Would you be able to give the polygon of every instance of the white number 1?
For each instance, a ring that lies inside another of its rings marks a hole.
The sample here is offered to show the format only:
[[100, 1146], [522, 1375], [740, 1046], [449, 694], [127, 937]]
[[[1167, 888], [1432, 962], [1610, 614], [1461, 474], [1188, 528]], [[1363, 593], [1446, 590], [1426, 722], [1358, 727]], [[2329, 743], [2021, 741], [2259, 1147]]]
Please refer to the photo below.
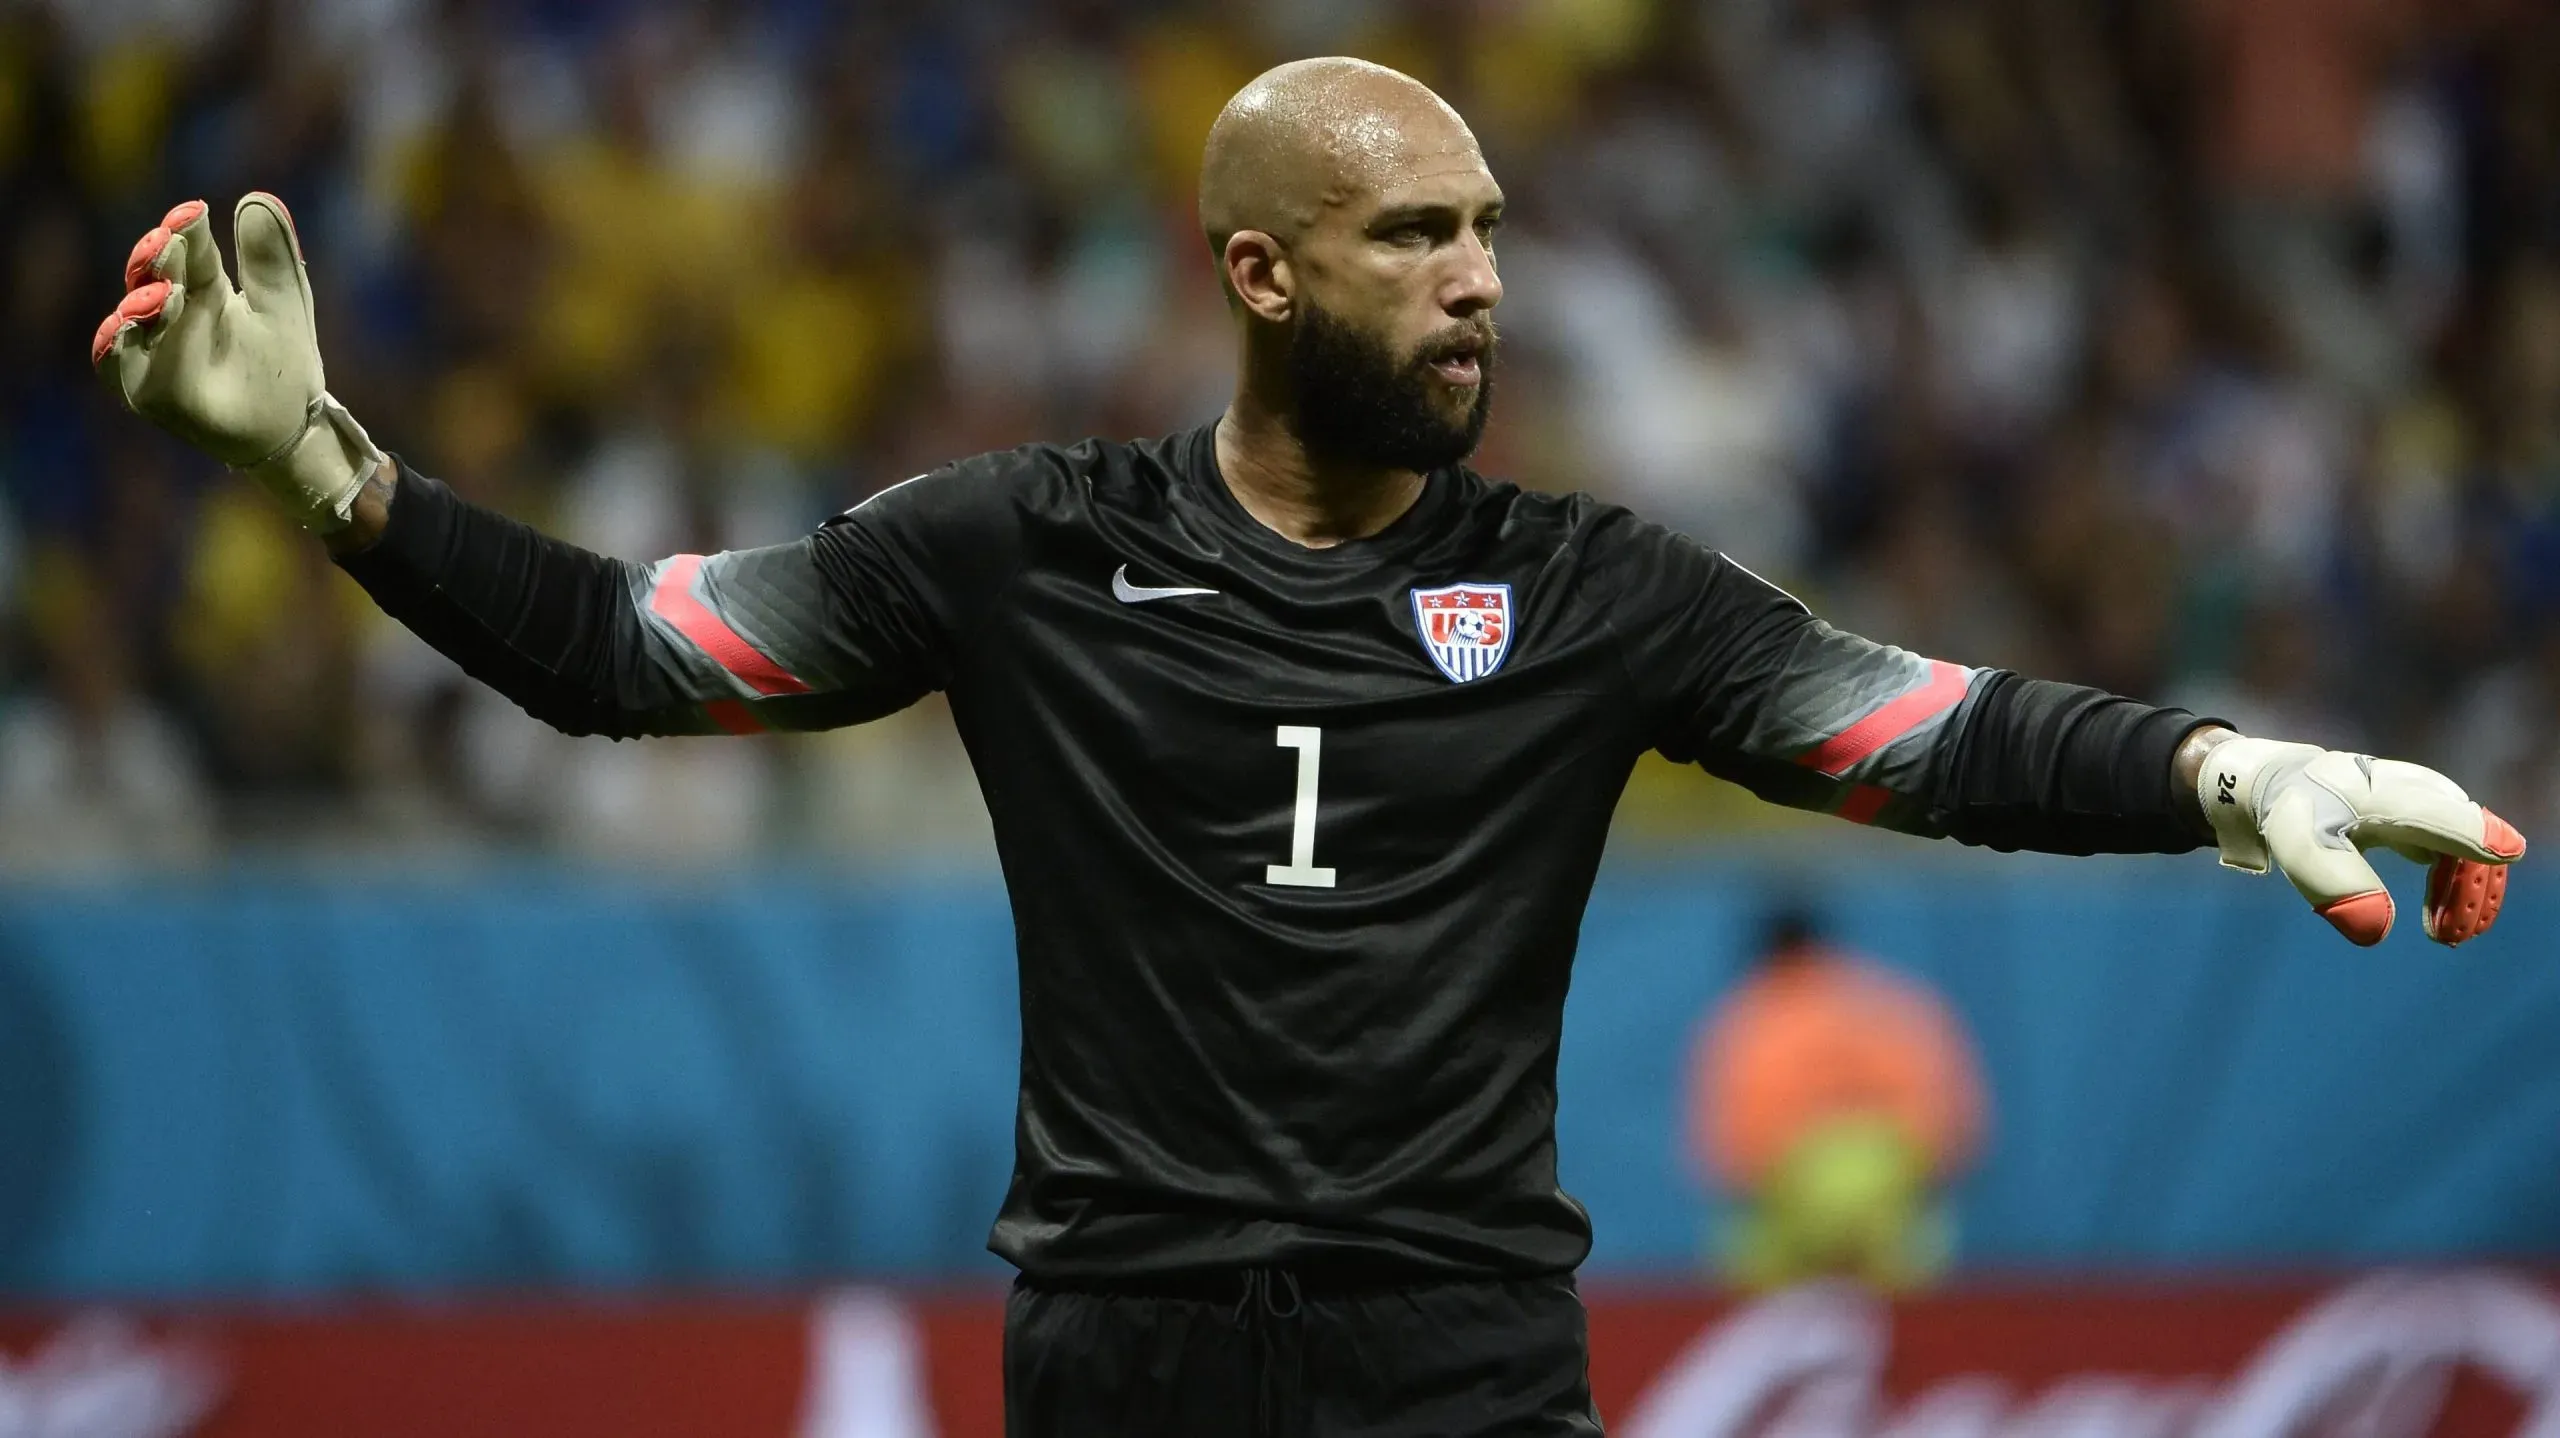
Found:
[[1266, 881], [1270, 885], [1330, 888], [1336, 885], [1335, 869], [1313, 865], [1322, 731], [1319, 727], [1282, 725], [1277, 727], [1277, 745], [1299, 751], [1290, 863], [1267, 866]]

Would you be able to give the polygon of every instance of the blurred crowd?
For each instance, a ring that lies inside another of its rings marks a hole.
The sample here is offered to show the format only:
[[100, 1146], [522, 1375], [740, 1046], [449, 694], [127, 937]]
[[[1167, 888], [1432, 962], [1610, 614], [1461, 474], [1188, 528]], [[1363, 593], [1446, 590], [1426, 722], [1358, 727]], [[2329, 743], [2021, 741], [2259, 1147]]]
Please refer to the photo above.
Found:
[[1481, 469], [1541, 487], [1591, 489], [1703, 534], [1847, 626], [1963, 663], [2006, 665], [2213, 711], [2259, 732], [2431, 758], [2528, 827], [2560, 810], [2560, 6], [2519, 0], [1280, 0], [1248, 7], [1117, 0], [830, 4], [827, 0], [0, 0], [0, 810], [0, 867], [181, 864], [280, 848], [398, 860], [521, 849], [692, 862], [791, 848], [863, 854], [971, 845], [984, 817], [935, 705], [844, 736], [620, 746], [552, 737], [390, 625], [257, 495], [123, 415], [86, 363], [129, 245], [174, 202], [270, 188], [294, 206], [312, 262], [333, 389], [389, 449], [474, 498], [626, 558], [774, 541], [938, 460], [1030, 439], [1165, 432], [1215, 415], [1231, 376], [1230, 338], [1191, 204], [1200, 138], [1225, 96], [1268, 62], [1355, 52], [1425, 78], [1470, 117], [1508, 194], [1504, 377]]

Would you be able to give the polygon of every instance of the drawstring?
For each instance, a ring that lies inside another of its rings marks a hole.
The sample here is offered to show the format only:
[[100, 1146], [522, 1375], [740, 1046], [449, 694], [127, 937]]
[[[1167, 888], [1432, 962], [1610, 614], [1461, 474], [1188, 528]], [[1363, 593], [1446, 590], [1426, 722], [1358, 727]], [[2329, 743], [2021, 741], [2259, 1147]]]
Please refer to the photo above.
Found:
[[[1275, 1393], [1276, 1349], [1281, 1340], [1274, 1323], [1298, 1319], [1304, 1308], [1303, 1293], [1297, 1276], [1289, 1270], [1257, 1267], [1244, 1270], [1242, 1289], [1230, 1316], [1236, 1324], [1253, 1328], [1259, 1349], [1257, 1360], [1257, 1394], [1255, 1432], [1259, 1438], [1275, 1438], [1279, 1399]], [[1293, 1395], [1303, 1387], [1303, 1334], [1289, 1342], [1293, 1372], [1289, 1390]]]

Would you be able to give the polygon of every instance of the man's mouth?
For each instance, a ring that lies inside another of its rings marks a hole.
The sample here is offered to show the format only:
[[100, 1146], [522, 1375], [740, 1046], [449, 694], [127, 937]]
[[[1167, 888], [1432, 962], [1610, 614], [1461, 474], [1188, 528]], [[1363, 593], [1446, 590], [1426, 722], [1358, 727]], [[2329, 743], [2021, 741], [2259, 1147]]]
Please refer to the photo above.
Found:
[[1487, 346], [1483, 341], [1471, 339], [1442, 348], [1428, 363], [1428, 367], [1444, 382], [1459, 387], [1473, 386], [1481, 382], [1483, 357]]

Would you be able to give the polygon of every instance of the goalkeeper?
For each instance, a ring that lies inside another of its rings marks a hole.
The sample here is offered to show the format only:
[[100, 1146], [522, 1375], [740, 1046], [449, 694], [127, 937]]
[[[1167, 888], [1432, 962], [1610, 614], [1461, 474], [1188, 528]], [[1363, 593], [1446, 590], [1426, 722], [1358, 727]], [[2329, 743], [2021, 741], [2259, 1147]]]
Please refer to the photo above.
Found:
[[326, 391], [300, 249], [282, 204], [254, 193], [234, 213], [241, 288], [228, 278], [202, 204], [183, 205], [138, 245], [93, 357], [129, 406], [275, 494], [383, 608], [526, 709], [568, 731], [621, 737], [849, 725], [944, 690], [988, 802], [1014, 906], [1024, 1019], [1016, 1171], [990, 1244], [1022, 1271], [1008, 1309], [1004, 1380], [1011, 1433], [1593, 1434], [1586, 1328], [1572, 1273], [1590, 1249], [1589, 1216], [1556, 1184], [1554, 1066], [1575, 939], [1619, 791], [1647, 749], [1700, 764], [1770, 800], [1920, 835], [2067, 853], [2184, 851], [2210, 839], [2233, 867], [2280, 870], [2350, 940], [2380, 942], [2394, 905], [2364, 851], [2385, 847], [2429, 866], [2422, 926], [2447, 944], [2487, 929], [2524, 840], [2432, 770], [2252, 736], [2098, 691], [1939, 662], [1834, 630], [1738, 564], [1613, 505], [1493, 483], [1466, 467], [1491, 405], [1502, 197], [1465, 122], [1426, 88], [1385, 68], [1337, 58], [1280, 66], [1233, 98], [1207, 137], [1199, 218], [1233, 315], [1239, 381], [1220, 419], [1157, 441], [1036, 446], [964, 460], [879, 494], [794, 545], [638, 564], [592, 555], [476, 507], [382, 453]]

